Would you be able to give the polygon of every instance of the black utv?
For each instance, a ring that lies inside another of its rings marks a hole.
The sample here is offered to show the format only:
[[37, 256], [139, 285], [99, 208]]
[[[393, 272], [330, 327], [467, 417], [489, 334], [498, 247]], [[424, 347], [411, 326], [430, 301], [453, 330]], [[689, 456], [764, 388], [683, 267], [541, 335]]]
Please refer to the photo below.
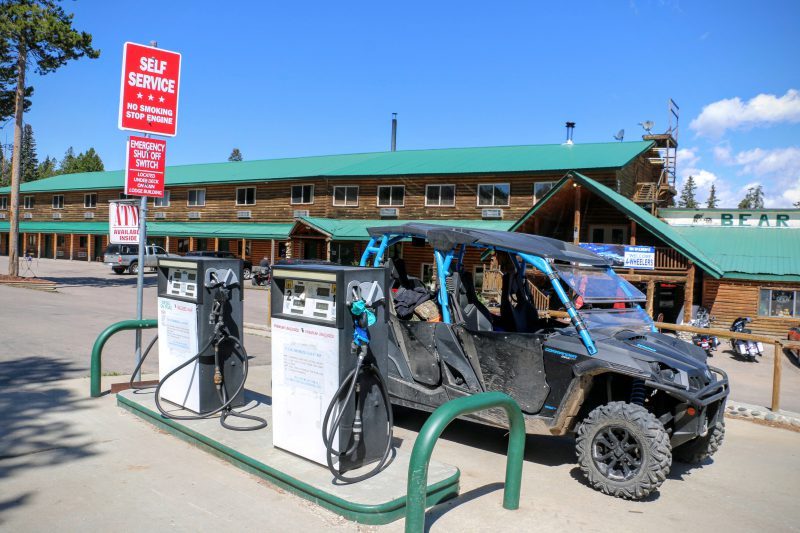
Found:
[[[369, 228], [371, 239], [360, 264], [389, 267], [395, 284], [389, 321], [389, 389], [392, 403], [429, 412], [454, 398], [490, 390], [507, 393], [522, 407], [528, 434], [575, 435], [579, 465], [591, 485], [604, 493], [630, 499], [642, 499], [658, 488], [668, 475], [673, 459], [693, 463], [701, 462], [717, 450], [724, 436], [724, 406], [730, 388], [724, 371], [709, 366], [703, 349], [658, 332], [639, 303], [647, 299], [641, 292], [614, 272], [605, 259], [580, 247], [541, 236], [413, 223], [390, 227]], [[463, 271], [463, 256], [470, 246], [498, 255], [503, 273], [499, 312], [491, 312], [477, 295], [469, 272]], [[439, 279], [438, 287], [430, 289], [383, 255], [390, 245], [406, 239], [432, 246]], [[529, 282], [537, 276], [546, 283], [565, 311], [563, 320], [541, 318], [533, 302]], [[477, 422], [502, 427], [507, 424], [504, 416], [487, 410], [468, 417]]]

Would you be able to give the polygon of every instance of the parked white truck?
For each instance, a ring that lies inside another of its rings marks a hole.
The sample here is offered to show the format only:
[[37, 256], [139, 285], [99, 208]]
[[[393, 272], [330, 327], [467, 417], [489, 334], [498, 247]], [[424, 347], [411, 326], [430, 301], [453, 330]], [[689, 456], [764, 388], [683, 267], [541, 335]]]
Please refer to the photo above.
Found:
[[[112, 271], [117, 274], [122, 274], [126, 272], [137, 275], [139, 267], [138, 263], [139, 259], [138, 255], [139, 251], [137, 244], [110, 244], [105, 250], [103, 262], [111, 267]], [[159, 257], [177, 257], [176, 255], [170, 254], [160, 246], [152, 245], [145, 246], [144, 267], [155, 269]]]

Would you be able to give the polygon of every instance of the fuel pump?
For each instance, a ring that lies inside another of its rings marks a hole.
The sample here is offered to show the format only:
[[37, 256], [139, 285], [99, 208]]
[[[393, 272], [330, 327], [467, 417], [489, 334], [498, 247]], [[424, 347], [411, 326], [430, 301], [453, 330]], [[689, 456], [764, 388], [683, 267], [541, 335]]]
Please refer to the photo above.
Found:
[[[156, 406], [164, 417], [181, 420], [205, 418], [219, 414], [222, 426], [234, 430], [252, 430], [266, 427], [266, 421], [254, 416], [236, 412], [232, 408], [244, 405], [244, 387], [248, 371], [248, 357], [242, 341], [243, 309], [242, 261], [207, 257], [167, 258], [158, 260], [158, 315], [159, 381], [155, 393]], [[161, 403], [161, 398], [196, 414], [179, 416], [165, 411]], [[259, 422], [256, 426], [244, 427], [231, 426], [225, 422], [230, 415]]]
[[[393, 418], [386, 384], [388, 339], [386, 306], [384, 296], [388, 283], [388, 273], [385, 269], [334, 265], [301, 264], [273, 267], [271, 296], [273, 445], [326, 466], [339, 482], [352, 483], [368, 478], [383, 469], [391, 459]], [[345, 476], [344, 473], [378, 462], [372, 469], [356, 476]]]

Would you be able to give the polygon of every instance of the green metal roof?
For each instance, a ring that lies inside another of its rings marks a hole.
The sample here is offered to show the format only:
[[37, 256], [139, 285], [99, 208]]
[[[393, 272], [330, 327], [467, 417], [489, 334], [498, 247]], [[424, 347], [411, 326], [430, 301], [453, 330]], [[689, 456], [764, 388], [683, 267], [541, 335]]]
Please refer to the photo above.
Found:
[[566, 184], [572, 181], [577, 182], [602, 198], [607, 202], [627, 215], [639, 225], [666, 243], [682, 253], [710, 275], [716, 278], [723, 276], [723, 270], [694, 244], [687, 239], [673, 227], [667, 224], [640, 207], [631, 200], [578, 172], [569, 172], [532, 208], [527, 212], [511, 227], [512, 232], [531, 216]]
[[318, 218], [307, 217], [296, 220], [295, 225], [301, 224], [312, 228], [330, 237], [334, 240], [357, 240], [361, 241], [370, 239], [367, 228], [372, 227], [400, 225], [413, 222], [449, 226], [506, 231], [511, 227], [513, 221], [481, 220], [415, 220], [377, 219], [367, 220]]
[[[316, 177], [338, 177], [533, 172], [622, 168], [653, 144], [649, 141], [597, 143], [566, 145], [530, 145], [397, 151], [264, 160], [171, 166], [166, 168], [165, 181], [167, 186], [254, 182]], [[115, 171], [69, 174], [21, 184], [23, 193], [123, 188], [124, 171]], [[8, 193], [10, 188], [0, 188], [0, 194]]]
[[[215, 238], [279, 239], [286, 239], [292, 223], [191, 223], [169, 222], [151, 222], [147, 221], [147, 231], [149, 236], [161, 236]], [[107, 234], [109, 230], [108, 222], [54, 222], [20, 222], [20, 233], [95, 234]], [[0, 231], [9, 231], [9, 222], [0, 222]]]
[[717, 264], [724, 273], [724, 278], [735, 277], [742, 279], [765, 279], [764, 275], [779, 276], [782, 280], [791, 281], [785, 276], [794, 276], [800, 279], [800, 230], [790, 228], [726, 227], [681, 226], [670, 227], [700, 249]]

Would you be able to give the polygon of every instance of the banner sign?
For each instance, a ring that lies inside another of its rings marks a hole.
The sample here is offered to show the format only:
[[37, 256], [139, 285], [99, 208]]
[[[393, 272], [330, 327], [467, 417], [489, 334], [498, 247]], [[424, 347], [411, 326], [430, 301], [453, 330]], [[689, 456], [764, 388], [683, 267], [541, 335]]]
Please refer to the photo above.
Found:
[[669, 224], [675, 226], [729, 227], [787, 228], [800, 228], [800, 210], [794, 209], [709, 209], [705, 210], [689, 209], [679, 209], [659, 209], [659, 217]]
[[605, 258], [611, 260], [612, 266], [634, 269], [654, 270], [655, 266], [655, 248], [656, 247], [591, 243], [581, 243], [580, 246]]
[[138, 206], [130, 204], [111, 201], [109, 204], [109, 242], [116, 244], [138, 244], [139, 240], [139, 211]]
[[126, 42], [124, 48], [118, 125], [120, 129], [133, 130], [167, 136], [176, 136], [181, 55], [178, 53], [147, 46]]
[[131, 136], [127, 142], [126, 159], [126, 170], [125, 193], [129, 195], [156, 197], [164, 197], [164, 182], [166, 141], [162, 140]]

